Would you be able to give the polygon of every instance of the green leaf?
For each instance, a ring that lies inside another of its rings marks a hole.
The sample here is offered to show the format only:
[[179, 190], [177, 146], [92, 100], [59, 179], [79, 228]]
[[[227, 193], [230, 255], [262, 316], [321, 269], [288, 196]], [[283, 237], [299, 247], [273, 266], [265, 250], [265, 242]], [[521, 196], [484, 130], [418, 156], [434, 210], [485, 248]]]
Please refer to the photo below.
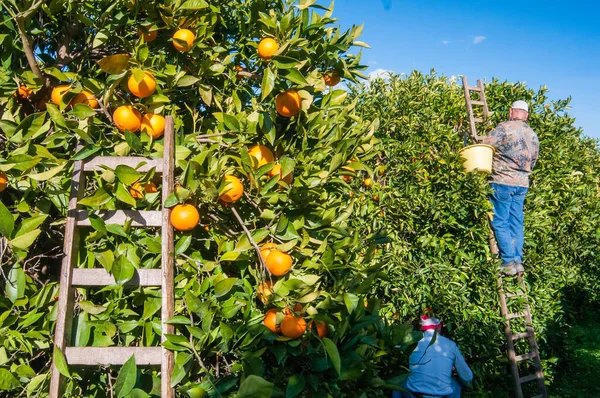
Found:
[[32, 217], [24, 221], [18, 231], [15, 236], [16, 237], [20, 236], [26, 233], [30, 232], [38, 227], [45, 221], [48, 216], [47, 214], [43, 214], [36, 216]]
[[304, 77], [301, 73], [301, 72], [296, 69], [291, 69], [284, 77], [294, 83], [301, 85], [308, 85], [308, 83]]
[[274, 384], [269, 382], [262, 378], [258, 376], [254, 375], [250, 375], [242, 382], [238, 391], [237, 398], [270, 398], [273, 392]]
[[71, 112], [73, 115], [79, 119], [84, 119], [95, 116], [96, 112], [88, 105], [84, 104], [76, 104]]
[[234, 132], [240, 132], [240, 125], [238, 120], [235, 116], [227, 114], [223, 114], [223, 120], [226, 128], [231, 131]]
[[131, 185], [137, 181], [141, 178], [141, 174], [133, 168], [129, 166], [123, 165], [118, 165], [114, 170], [117, 177], [120, 181], [127, 185]]
[[125, 137], [127, 145], [132, 149], [137, 152], [143, 152], [144, 149], [142, 143], [140, 139], [136, 134], [129, 131], [125, 131]]
[[55, 345], [54, 347], [53, 354], [54, 364], [59, 372], [64, 376], [68, 378], [71, 378], [66, 359], [63, 353], [59, 347]]
[[117, 183], [117, 188], [115, 194], [116, 198], [119, 200], [132, 206], [136, 206], [136, 201], [131, 195], [128, 189], [121, 183]]
[[177, 86], [180, 87], [187, 87], [192, 85], [201, 80], [194, 76], [189, 75], [185, 75], [177, 81]]
[[353, 312], [357, 307], [360, 300], [361, 299], [357, 296], [353, 294], [349, 293], [345, 293], [344, 296], [344, 302], [346, 306], [349, 313], [352, 314]]
[[72, 158], [73, 161], [80, 160], [84, 160], [102, 149], [102, 147], [91, 146], [87, 146], [81, 150], [74, 156]]
[[187, 10], [198, 10], [203, 9], [208, 7], [208, 3], [204, 0], [189, 0], [187, 1], [181, 5], [180, 9]]
[[47, 103], [47, 110], [53, 122], [58, 126], [62, 127], [66, 129], [67, 127], [64, 117], [59, 109], [56, 105], [49, 103]]
[[134, 275], [135, 271], [135, 267], [129, 260], [126, 256], [120, 255], [114, 263], [111, 270], [117, 284], [121, 285], [125, 283], [131, 279]]
[[39, 181], [45, 181], [53, 177], [57, 174], [62, 171], [62, 169], [67, 165], [67, 161], [61, 165], [55, 167], [51, 169], [41, 173], [31, 174], [28, 177], [34, 180]]
[[6, 295], [9, 299], [13, 303], [24, 295], [26, 278], [23, 269], [17, 264], [15, 264], [8, 274], [7, 280], [5, 285], [5, 289]]
[[121, 368], [118, 374], [115, 384], [114, 388], [118, 398], [122, 398], [128, 395], [132, 391], [135, 386], [137, 377], [137, 368], [134, 355], [132, 355], [130, 359], [127, 360]]
[[21, 250], [25, 250], [29, 248], [34, 242], [37, 238], [41, 232], [41, 229], [36, 229], [13, 239], [8, 243], [15, 248]]
[[184, 236], [178, 240], [175, 246], [175, 255], [177, 256], [185, 252], [189, 247], [192, 241], [192, 236], [190, 235], [186, 235]]
[[286, 390], [286, 398], [291, 398], [295, 397], [301, 393], [304, 389], [306, 382], [304, 375], [300, 374], [295, 374], [289, 378]]
[[216, 283], [214, 288], [215, 294], [216, 297], [220, 297], [226, 295], [232, 289], [233, 285], [237, 282], [238, 278], [228, 278], [221, 280]]
[[46, 374], [41, 374], [32, 378], [30, 382], [28, 383], [26, 391], [27, 391], [27, 396], [30, 397], [47, 378], [49, 376]]
[[288, 69], [297, 67], [300, 63], [298, 60], [290, 57], [280, 55], [272, 57], [272, 61], [275, 66], [280, 69]]
[[111, 250], [105, 250], [107, 251], [99, 252], [94, 252], [94, 256], [96, 259], [103, 267], [107, 272], [111, 272], [114, 261], [115, 260], [113, 251]]
[[97, 305], [96, 306], [93, 302], [85, 300], [87, 301], [82, 301], [78, 303], [82, 310], [92, 315], [96, 315], [106, 311], [107, 308], [103, 306]]
[[9, 391], [14, 389], [20, 386], [20, 383], [18, 379], [13, 376], [11, 372], [4, 368], [0, 368], [0, 390]]
[[105, 72], [111, 75], [117, 75], [125, 71], [128, 67], [129, 59], [129, 55], [125, 54], [116, 54], [103, 57], [98, 63], [101, 69]]
[[337, 347], [333, 341], [326, 337], [324, 337], [321, 339], [324, 344], [327, 353], [334, 367], [339, 375], [341, 375], [341, 361], [339, 353]]
[[80, 205], [98, 207], [96, 206], [101, 206], [107, 203], [111, 200], [111, 195], [103, 188], [105, 187], [101, 187], [96, 190], [92, 196], [87, 197], [83, 199], [78, 202]]
[[261, 87], [261, 100], [264, 100], [272, 91], [274, 87], [275, 83], [275, 75], [271, 69], [267, 68], [268, 69], [265, 69]]
[[0, 201], [0, 234], [8, 238], [14, 230], [14, 220], [13, 216], [5, 205]]

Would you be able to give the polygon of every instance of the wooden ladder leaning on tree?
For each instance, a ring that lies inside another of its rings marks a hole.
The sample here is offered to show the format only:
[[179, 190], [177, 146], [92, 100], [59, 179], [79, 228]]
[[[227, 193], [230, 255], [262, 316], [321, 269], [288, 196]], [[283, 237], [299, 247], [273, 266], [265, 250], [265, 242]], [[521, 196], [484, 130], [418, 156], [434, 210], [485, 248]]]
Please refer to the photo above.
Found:
[[58, 368], [62, 365], [56, 361], [61, 351], [68, 365], [77, 366], [95, 366], [122, 365], [134, 355], [137, 366], [161, 366], [161, 398], [174, 398], [174, 391], [171, 387], [171, 376], [173, 369], [173, 352], [161, 346], [151, 347], [80, 347], [71, 345], [71, 334], [74, 305], [74, 287], [91, 287], [115, 285], [115, 278], [102, 268], [77, 268], [76, 262], [78, 257], [79, 243], [79, 228], [91, 226], [87, 211], [78, 208], [78, 202], [83, 196], [86, 185], [85, 174], [94, 171], [102, 171], [104, 166], [114, 169], [118, 165], [137, 167], [139, 172], [146, 172], [153, 168], [157, 174], [162, 174], [162, 191], [161, 210], [153, 211], [138, 211], [134, 210], [110, 211], [96, 213], [108, 224], [117, 224], [122, 225], [130, 218], [132, 227], [160, 227], [162, 242], [160, 269], [136, 269], [133, 277], [125, 284], [129, 286], [160, 286], [162, 294], [161, 324], [163, 342], [166, 334], [173, 334], [173, 326], [166, 323], [174, 314], [174, 255], [173, 228], [170, 223], [170, 209], [164, 207], [165, 200], [172, 193], [174, 180], [174, 130], [173, 117], [167, 116], [165, 129], [163, 158], [127, 157], [97, 157], [87, 162], [81, 160], [75, 161], [65, 231], [64, 254], [59, 281], [60, 285], [57, 316], [54, 341], [55, 345], [55, 355], [53, 359], [50, 398], [62, 398], [64, 384], [64, 377]]
[[[521, 272], [516, 276], [516, 289], [512, 292], [506, 285], [500, 273], [497, 284], [499, 293], [502, 316], [505, 318], [505, 336], [507, 344], [507, 352], [510, 363], [512, 375], [515, 382], [515, 393], [517, 398], [524, 398], [522, 385], [535, 380], [537, 384], [538, 395], [533, 398], [547, 398], [548, 396], [545, 385], [542, 365], [540, 360], [539, 351], [534, 331], [525, 281]], [[478, 79], [477, 86], [468, 86], [467, 78], [463, 76], [463, 86], [469, 122], [469, 131], [472, 142], [477, 143], [479, 136], [477, 132], [477, 123], [485, 123], [485, 126], [490, 127], [489, 110], [482, 81]], [[522, 377], [519, 365], [532, 360], [534, 372]], [[517, 356], [515, 342], [526, 339], [529, 351]], [[497, 243], [490, 225], [489, 245], [494, 257], [498, 254]], [[515, 326], [511, 327], [511, 319], [514, 323], [520, 320], [525, 324], [520, 326], [525, 331], [517, 333], [512, 333]], [[482, 106], [481, 116], [476, 116], [472, 105]], [[477, 92], [479, 99], [475, 100], [471, 99], [471, 92]], [[465, 134], [465, 146], [468, 140]]]

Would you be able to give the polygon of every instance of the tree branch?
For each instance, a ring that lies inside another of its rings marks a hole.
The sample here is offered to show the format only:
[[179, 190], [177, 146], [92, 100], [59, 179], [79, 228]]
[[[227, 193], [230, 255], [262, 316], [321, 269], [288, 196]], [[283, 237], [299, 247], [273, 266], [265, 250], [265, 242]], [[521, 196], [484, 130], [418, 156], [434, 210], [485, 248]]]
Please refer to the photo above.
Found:
[[17, 16], [16, 19], [18, 29], [23, 46], [30, 68], [35, 75], [39, 78], [46, 81], [47, 85], [50, 81], [45, 77], [37, 64], [30, 40], [25, 31], [24, 24], [24, 18]]
[[251, 234], [245, 225], [242, 219], [234, 206], [232, 204], [231, 209], [238, 222], [243, 229], [247, 236], [249, 241], [255, 249], [263, 269], [263, 274], [266, 270], [268, 273], [270, 279], [271, 277], [271, 273], [267, 266], [264, 258], [263, 257], [259, 247], [252, 237]]

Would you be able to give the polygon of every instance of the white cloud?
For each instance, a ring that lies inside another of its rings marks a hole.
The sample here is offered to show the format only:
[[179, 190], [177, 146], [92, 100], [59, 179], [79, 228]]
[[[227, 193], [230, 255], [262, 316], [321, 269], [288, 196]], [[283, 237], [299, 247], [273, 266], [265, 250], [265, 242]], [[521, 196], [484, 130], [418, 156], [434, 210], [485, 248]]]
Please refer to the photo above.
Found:
[[473, 38], [473, 44], [479, 44], [483, 42], [487, 37], [479, 35]]
[[441, 44], [446, 45], [450, 43], [450, 41], [448, 40], [443, 40], [442, 39]]
[[368, 74], [368, 78], [369, 80], [373, 80], [377, 78], [382, 78], [384, 79], [389, 78], [390, 74], [393, 74], [394, 72], [390, 70], [387, 70], [382, 68], [378, 68]]
[[371, 61], [368, 61], [368, 65], [373, 66], [377, 65], [377, 62], [373, 60], [369, 60]]

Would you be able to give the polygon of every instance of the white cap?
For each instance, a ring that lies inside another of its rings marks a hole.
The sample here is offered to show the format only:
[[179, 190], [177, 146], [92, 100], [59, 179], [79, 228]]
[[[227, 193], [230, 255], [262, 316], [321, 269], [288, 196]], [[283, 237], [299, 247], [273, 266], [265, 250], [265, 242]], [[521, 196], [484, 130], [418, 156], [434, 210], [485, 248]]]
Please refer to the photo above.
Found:
[[513, 102], [511, 106], [512, 109], [518, 109], [523, 110], [527, 112], [529, 112], [529, 108], [528, 104], [524, 101], [520, 100]]
[[426, 315], [422, 315], [420, 320], [421, 330], [435, 329], [437, 326], [441, 324], [441, 320], [437, 319], [439, 318], [431, 317], [431, 318]]

